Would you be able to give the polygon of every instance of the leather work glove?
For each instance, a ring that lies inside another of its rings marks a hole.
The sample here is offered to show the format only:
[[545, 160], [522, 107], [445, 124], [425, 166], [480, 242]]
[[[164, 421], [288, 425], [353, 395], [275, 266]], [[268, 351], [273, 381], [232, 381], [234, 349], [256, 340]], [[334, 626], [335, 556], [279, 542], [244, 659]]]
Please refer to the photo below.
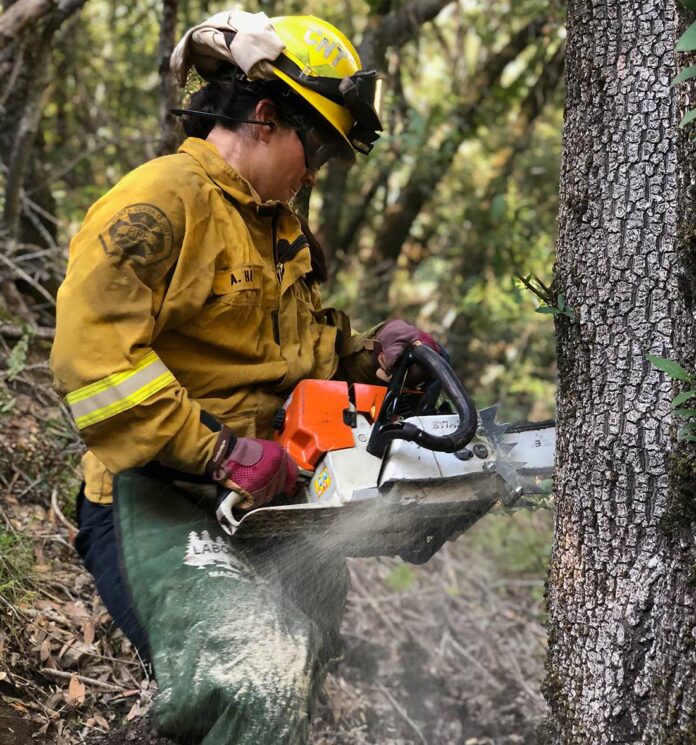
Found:
[[[377, 333], [374, 340], [373, 359], [377, 377], [385, 382], [389, 382], [393, 366], [400, 356], [409, 345], [419, 342], [429, 347], [441, 355], [443, 350], [431, 335], [412, 325], [400, 319], [396, 319], [386, 323]], [[423, 381], [422, 369], [420, 373], [412, 370], [408, 377], [408, 382], [412, 385]]]
[[294, 461], [280, 445], [269, 440], [246, 438], [234, 438], [226, 427], [222, 430], [221, 441], [227, 436], [228, 447], [224, 454], [211, 462], [208, 469], [213, 480], [227, 488], [241, 494], [244, 498], [237, 506], [244, 510], [265, 505], [274, 497], [282, 493], [290, 495], [294, 493], [298, 476], [298, 468]]

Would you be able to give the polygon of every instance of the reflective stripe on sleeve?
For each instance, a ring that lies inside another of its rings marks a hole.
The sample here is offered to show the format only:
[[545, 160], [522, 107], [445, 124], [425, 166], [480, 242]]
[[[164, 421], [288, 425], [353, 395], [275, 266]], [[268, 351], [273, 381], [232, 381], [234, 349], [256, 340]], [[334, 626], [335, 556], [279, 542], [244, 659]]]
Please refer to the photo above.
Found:
[[155, 352], [151, 350], [133, 369], [120, 373], [116, 373], [70, 393], [66, 398], [78, 428], [81, 429], [104, 420], [129, 409], [144, 401], [175, 380], [173, 375], [159, 358]]

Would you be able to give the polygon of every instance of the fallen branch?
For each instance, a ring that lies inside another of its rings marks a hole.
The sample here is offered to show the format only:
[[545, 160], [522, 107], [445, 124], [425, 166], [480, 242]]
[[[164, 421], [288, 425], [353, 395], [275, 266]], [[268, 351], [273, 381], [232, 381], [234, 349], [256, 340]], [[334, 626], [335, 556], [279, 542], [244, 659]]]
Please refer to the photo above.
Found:
[[48, 677], [54, 677], [63, 680], [69, 680], [75, 677], [81, 682], [96, 688], [110, 692], [118, 693], [122, 693], [131, 689], [84, 676], [78, 674], [47, 668], [41, 668], [39, 672]]
[[411, 727], [417, 734], [423, 745], [429, 745], [422, 731], [414, 721], [409, 716], [407, 712], [396, 700], [385, 686], [381, 683], [377, 681], [376, 686], [384, 695], [389, 701], [397, 712]]
[[[65, 517], [60, 508], [57, 501], [57, 489], [53, 489], [51, 496], [51, 507], [54, 513], [60, 522], [72, 532], [75, 536], [79, 530]], [[68, 544], [71, 549], [73, 547]]]
[[7, 257], [0, 253], [0, 259], [15, 275], [29, 284], [35, 289], [53, 306], [55, 306], [56, 302], [52, 295], [39, 283]]
[[[0, 336], [10, 339], [20, 339], [26, 332], [26, 327], [14, 324], [5, 324], [0, 322]], [[48, 327], [30, 327], [30, 331], [31, 335], [40, 339], [53, 340], [55, 336], [55, 329]]]

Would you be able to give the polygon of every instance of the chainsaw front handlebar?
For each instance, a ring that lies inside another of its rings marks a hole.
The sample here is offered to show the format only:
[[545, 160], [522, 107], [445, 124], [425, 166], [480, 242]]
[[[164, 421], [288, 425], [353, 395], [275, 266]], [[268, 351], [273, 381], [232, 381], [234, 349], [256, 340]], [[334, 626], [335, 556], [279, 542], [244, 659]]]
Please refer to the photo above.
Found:
[[[477, 430], [477, 413], [473, 403], [459, 380], [446, 360], [431, 348], [421, 343], [409, 347], [401, 356], [397, 362], [383, 403], [373, 429], [367, 448], [368, 452], [382, 458], [389, 443], [397, 439], [411, 441], [428, 450], [451, 453], [460, 451], [470, 442]], [[437, 436], [426, 432], [410, 422], [393, 422], [408, 372], [414, 364], [418, 364], [440, 383], [442, 391], [454, 406], [459, 418], [459, 426], [453, 434]]]

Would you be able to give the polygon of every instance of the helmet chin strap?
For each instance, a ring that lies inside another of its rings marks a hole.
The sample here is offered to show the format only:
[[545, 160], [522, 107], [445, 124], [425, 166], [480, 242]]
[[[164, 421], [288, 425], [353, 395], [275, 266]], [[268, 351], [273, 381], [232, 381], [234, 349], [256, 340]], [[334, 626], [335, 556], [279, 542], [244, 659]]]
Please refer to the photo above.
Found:
[[250, 119], [235, 118], [220, 114], [189, 109], [170, 109], [170, 113], [179, 116], [188, 115], [211, 120], [230, 123], [243, 123], [256, 124], [273, 128], [277, 127], [276, 122]]

